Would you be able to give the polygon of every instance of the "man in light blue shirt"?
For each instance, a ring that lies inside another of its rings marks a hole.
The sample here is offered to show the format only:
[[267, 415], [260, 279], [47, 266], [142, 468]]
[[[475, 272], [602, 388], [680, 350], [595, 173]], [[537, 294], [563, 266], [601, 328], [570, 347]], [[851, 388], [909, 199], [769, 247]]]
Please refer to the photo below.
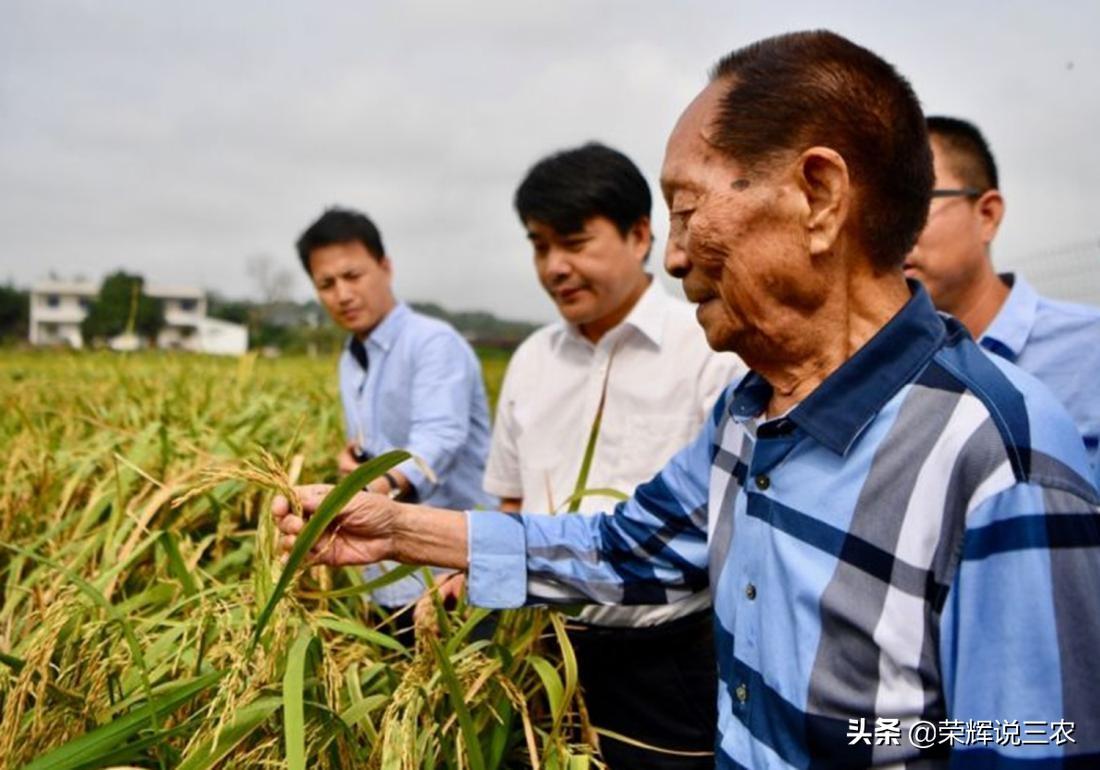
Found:
[[[1085, 453], [1072, 420], [1046, 387], [1011, 363], [983, 353], [956, 319], [937, 313], [923, 287], [903, 275], [902, 264], [923, 226], [934, 183], [924, 116], [909, 84], [883, 59], [831, 32], [780, 35], [740, 48], [719, 60], [707, 85], [682, 114], [667, 145], [660, 182], [671, 218], [665, 266], [681, 283], [712, 348], [739, 352], [751, 372], [726, 390], [698, 438], [611, 513], [554, 516], [450, 511], [398, 503], [379, 495], [357, 494], [312, 556], [321, 563], [342, 564], [389, 558], [469, 569], [470, 600], [483, 606], [507, 607], [530, 603], [657, 604], [709, 587], [713, 596], [718, 685], [716, 766], [724, 770], [803, 770], [807, 768], [1044, 769], [1100, 767], [1100, 693], [1094, 672], [1100, 641], [1100, 495], [1088, 480]], [[279, 498], [272, 508], [289, 545], [305, 523]], [[314, 485], [297, 490], [307, 518], [329, 489]]]
[[1047, 385], [1067, 408], [1083, 438], [1095, 484], [1100, 482], [1100, 308], [1051, 300], [1039, 295], [1020, 275], [995, 273], [991, 257], [991, 245], [1004, 214], [1004, 200], [998, 189], [998, 172], [991, 150], [977, 126], [956, 118], [932, 116], [927, 121], [935, 165], [936, 185], [926, 227], [906, 261], [906, 273], [924, 283], [938, 309], [958, 317], [983, 348], [1017, 365]]
[[[480, 489], [489, 443], [489, 418], [480, 365], [471, 347], [450, 325], [418, 313], [396, 300], [392, 288], [392, 265], [375, 224], [360, 212], [332, 207], [304, 232], [296, 245], [300, 260], [313, 281], [318, 297], [335, 322], [351, 334], [339, 361], [339, 380], [348, 442], [337, 459], [341, 473], [347, 473], [367, 458], [395, 449], [406, 449], [419, 458], [432, 474], [427, 474], [417, 462], [409, 461], [372, 483], [371, 491], [442, 507], [470, 508], [487, 506], [491, 499]], [[377, 590], [372, 597], [381, 606], [394, 610], [415, 601], [424, 589], [419, 577], [411, 577]]]

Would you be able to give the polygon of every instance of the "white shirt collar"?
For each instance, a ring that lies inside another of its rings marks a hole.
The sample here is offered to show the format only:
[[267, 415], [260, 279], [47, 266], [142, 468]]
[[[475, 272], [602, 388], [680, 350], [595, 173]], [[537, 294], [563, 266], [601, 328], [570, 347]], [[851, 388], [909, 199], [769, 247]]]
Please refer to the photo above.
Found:
[[[603, 339], [618, 337], [622, 328], [629, 326], [638, 331], [656, 347], [660, 349], [663, 339], [667, 313], [673, 301], [656, 277], [651, 277], [648, 287], [622, 322], [607, 332]], [[576, 326], [563, 320], [556, 323], [555, 336], [579, 342], [591, 347], [592, 343], [584, 337]]]

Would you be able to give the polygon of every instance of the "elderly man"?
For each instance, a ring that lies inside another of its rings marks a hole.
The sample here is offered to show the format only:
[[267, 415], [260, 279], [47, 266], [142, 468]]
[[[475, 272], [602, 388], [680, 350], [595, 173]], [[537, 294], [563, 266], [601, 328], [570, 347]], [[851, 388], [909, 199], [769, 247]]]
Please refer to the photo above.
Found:
[[[985, 356], [956, 321], [939, 316], [919, 284], [906, 284], [901, 265], [923, 225], [934, 177], [923, 116], [911, 88], [886, 61], [834, 34], [814, 31], [766, 39], [725, 56], [677, 124], [667, 146], [662, 185], [673, 219], [665, 266], [679, 277], [713, 348], [736, 350], [753, 370], [721, 397], [701, 435], [611, 515], [544, 516], [431, 510], [365, 494], [356, 496], [317, 560], [335, 564], [394, 558], [468, 568], [472, 601], [501, 608], [531, 602], [657, 603], [711, 586], [719, 676], [717, 766], [724, 768], [889, 767], [1086, 767], [1100, 762], [1100, 696], [1090, 662], [1100, 643], [1100, 518], [1084, 452], [1071, 420], [1049, 392], [1011, 365]], [[290, 541], [303, 523], [279, 500], [273, 510]], [[307, 512], [315, 508], [325, 487], [299, 489]]]
[[958, 318], [983, 348], [1012, 362], [1046, 384], [1069, 411], [1083, 437], [1096, 484], [1100, 481], [1100, 308], [1050, 300], [1038, 294], [1022, 276], [1009, 273], [998, 275], [992, 266], [991, 247], [1005, 212], [994, 157], [982, 133], [973, 124], [956, 118], [936, 116], [926, 120], [934, 158], [936, 187], [927, 224], [905, 264], [906, 274], [922, 281], [937, 308]]

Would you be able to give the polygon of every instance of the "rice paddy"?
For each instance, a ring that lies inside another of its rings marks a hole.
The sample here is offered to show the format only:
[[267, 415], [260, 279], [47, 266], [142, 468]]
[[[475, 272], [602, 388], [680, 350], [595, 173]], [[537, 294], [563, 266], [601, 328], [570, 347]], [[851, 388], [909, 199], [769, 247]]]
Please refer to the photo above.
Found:
[[[534, 609], [502, 613], [491, 640], [471, 636], [486, 612], [463, 606], [447, 612], [437, 602], [434, 634], [422, 633], [410, 649], [383, 631], [383, 617], [365, 608], [363, 580], [357, 572], [285, 564], [268, 511], [272, 497], [298, 482], [333, 481], [342, 432], [333, 361], [326, 359], [218, 359], [158, 353], [133, 354], [0, 353], [0, 691], [0, 768], [351, 768], [580, 768], [595, 765], [576, 685], [576, 669], [560, 615]], [[506, 360], [499, 356], [486, 358], [487, 388], [495, 395]]]

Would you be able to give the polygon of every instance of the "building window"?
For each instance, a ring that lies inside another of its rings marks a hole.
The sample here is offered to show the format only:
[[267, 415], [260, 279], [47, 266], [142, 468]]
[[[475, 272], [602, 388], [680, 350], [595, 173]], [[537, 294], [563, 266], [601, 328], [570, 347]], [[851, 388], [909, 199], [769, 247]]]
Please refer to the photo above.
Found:
[[60, 303], [60, 296], [52, 294], [46, 296], [45, 300], [46, 306], [51, 308], [55, 308], [59, 307]]
[[81, 309], [87, 311], [90, 305], [90, 300], [86, 297], [78, 297], [78, 303]]
[[192, 299], [182, 299], [179, 303], [180, 310], [184, 312], [192, 312], [196, 309], [197, 305], [196, 300]]

